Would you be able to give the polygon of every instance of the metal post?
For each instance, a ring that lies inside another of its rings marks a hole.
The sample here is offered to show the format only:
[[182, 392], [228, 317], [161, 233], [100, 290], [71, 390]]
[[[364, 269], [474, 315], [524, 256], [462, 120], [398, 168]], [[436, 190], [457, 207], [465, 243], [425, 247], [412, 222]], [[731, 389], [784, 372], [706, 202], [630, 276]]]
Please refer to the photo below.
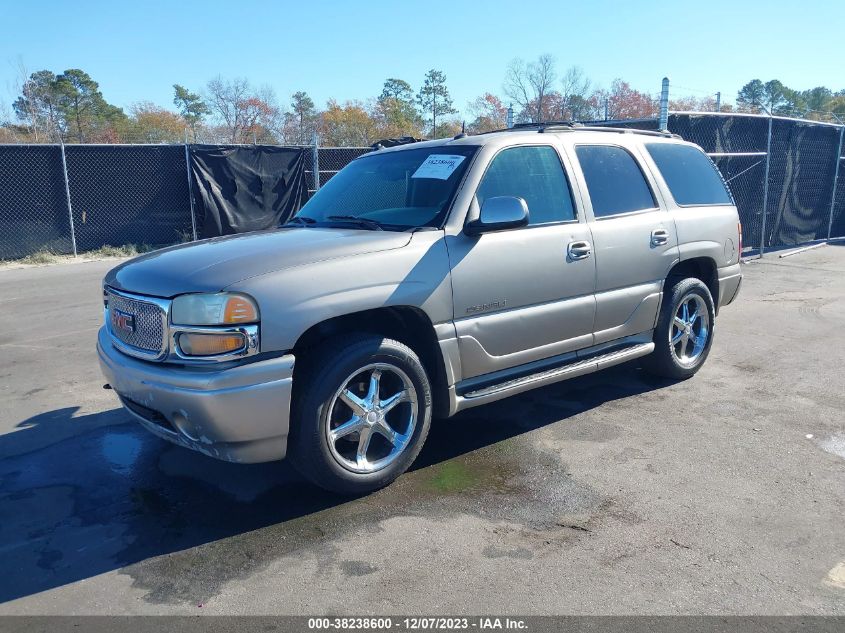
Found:
[[668, 119], [669, 85], [669, 77], [663, 77], [660, 100], [659, 125], [659, 129], [662, 131], [668, 131]]
[[62, 141], [60, 145], [65, 187], [71, 236], [73, 253], [74, 257], [78, 256], [75, 235], [74, 219], [73, 216], [68, 174], [64, 142]]
[[508, 129], [513, 128], [513, 116], [514, 112], [513, 109], [512, 104], [510, 104], [507, 110], [507, 127]]
[[716, 112], [720, 112], [721, 110], [721, 92], [717, 92], [716, 95]]
[[768, 206], [769, 180], [771, 152], [772, 132], [772, 125], [773, 117], [769, 112], [767, 141], [766, 158], [763, 203], [763, 214], [761, 226], [761, 233], [760, 254], [761, 258], [764, 255], [766, 231], [766, 223]]
[[189, 146], [186, 142], [185, 147], [186, 170], [188, 186], [190, 211], [191, 215], [192, 229], [192, 236], [194, 241], [198, 240], [197, 232], [194, 200], [191, 171], [190, 166]]
[[842, 160], [843, 140], [843, 135], [845, 135], [845, 124], [840, 129], [839, 141], [835, 159], [836, 159], [836, 163], [830, 207], [829, 222], [827, 235], [827, 239], [831, 240], [832, 224], [835, 207], [839, 173]]
[[320, 189], [319, 160], [319, 137], [316, 131], [313, 138], [313, 150], [312, 165], [314, 177], [315, 192]]

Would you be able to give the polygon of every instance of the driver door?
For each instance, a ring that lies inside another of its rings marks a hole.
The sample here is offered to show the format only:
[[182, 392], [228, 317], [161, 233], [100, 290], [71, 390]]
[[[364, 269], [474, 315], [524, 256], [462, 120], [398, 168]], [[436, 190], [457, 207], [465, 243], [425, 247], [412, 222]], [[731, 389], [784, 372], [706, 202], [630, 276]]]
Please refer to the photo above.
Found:
[[476, 192], [479, 208], [488, 197], [515, 196], [526, 200], [530, 223], [524, 227], [472, 236], [462, 233], [447, 237], [452, 279], [455, 326], [461, 355], [462, 375], [464, 379], [510, 368], [590, 346], [593, 340], [595, 266], [590, 228], [574, 203], [570, 182], [557, 149], [549, 144], [508, 147], [501, 150], [491, 160]]

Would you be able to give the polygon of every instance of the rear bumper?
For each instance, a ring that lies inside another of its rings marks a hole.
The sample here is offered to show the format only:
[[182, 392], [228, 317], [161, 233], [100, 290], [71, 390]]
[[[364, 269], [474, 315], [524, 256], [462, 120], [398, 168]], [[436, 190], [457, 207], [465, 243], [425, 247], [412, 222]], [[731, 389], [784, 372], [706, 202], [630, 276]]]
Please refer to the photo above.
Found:
[[728, 266], [718, 269], [719, 293], [717, 308], [722, 307], [731, 303], [735, 300], [739, 293], [742, 281], [742, 276], [740, 264], [739, 263]]
[[283, 459], [286, 453], [294, 357], [289, 355], [227, 368], [190, 368], [146, 362], [129, 357], [115, 349], [105, 328], [101, 328], [98, 337], [98, 356], [103, 373], [129, 413], [152, 433], [167, 440], [219, 459], [235, 462], [263, 462]]

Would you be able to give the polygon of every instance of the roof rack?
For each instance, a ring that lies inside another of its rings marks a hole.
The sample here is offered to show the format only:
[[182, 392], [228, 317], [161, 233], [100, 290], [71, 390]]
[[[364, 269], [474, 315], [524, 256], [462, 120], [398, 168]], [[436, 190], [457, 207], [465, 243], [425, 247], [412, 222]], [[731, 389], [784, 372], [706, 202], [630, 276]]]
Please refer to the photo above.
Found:
[[524, 131], [532, 129], [536, 129], [539, 133], [543, 133], [547, 131], [559, 132], [564, 131], [590, 131], [625, 134], [634, 134], [670, 138], [681, 138], [679, 135], [666, 131], [645, 130], [633, 128], [625, 128], [609, 126], [586, 126], [580, 123], [572, 121], [549, 121], [551, 122], [533, 123], [523, 123], [515, 124], [514, 127], [496, 131], [504, 132], [515, 131]]

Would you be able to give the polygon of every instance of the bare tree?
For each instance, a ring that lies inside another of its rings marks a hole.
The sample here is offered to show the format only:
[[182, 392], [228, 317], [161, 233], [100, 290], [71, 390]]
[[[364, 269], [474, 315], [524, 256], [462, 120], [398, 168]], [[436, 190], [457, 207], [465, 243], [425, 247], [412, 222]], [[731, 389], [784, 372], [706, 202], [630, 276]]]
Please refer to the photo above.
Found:
[[255, 90], [245, 78], [237, 78], [230, 80], [225, 80], [218, 76], [207, 83], [205, 101], [220, 123], [226, 140], [231, 143], [276, 142], [280, 133], [281, 125], [281, 114], [275, 94], [270, 86]]
[[577, 120], [590, 117], [590, 109], [588, 101], [590, 95], [591, 81], [580, 67], [571, 65], [563, 74], [561, 78], [561, 100], [564, 113], [570, 120]]
[[246, 123], [243, 119], [243, 109], [242, 104], [250, 98], [251, 89], [248, 80], [244, 78], [237, 78], [230, 80], [226, 80], [218, 76], [208, 82], [206, 100], [212, 110], [219, 118], [230, 142], [235, 143], [239, 141]]
[[541, 122], [547, 105], [546, 101], [556, 79], [555, 60], [551, 54], [543, 54], [530, 64], [519, 58], [512, 60], [507, 69], [503, 88], [506, 95], [521, 107], [520, 119], [534, 122]]

